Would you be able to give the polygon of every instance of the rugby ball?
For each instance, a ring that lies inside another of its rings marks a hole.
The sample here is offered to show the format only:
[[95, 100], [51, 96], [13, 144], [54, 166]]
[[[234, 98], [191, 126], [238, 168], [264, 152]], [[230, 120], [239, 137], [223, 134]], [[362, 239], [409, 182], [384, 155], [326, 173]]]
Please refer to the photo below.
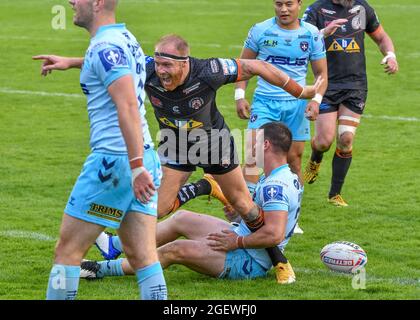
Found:
[[342, 241], [337, 241], [324, 246], [321, 251], [320, 256], [321, 260], [330, 270], [338, 272], [347, 273], [355, 273], [366, 265], [367, 261], [367, 256], [365, 252], [361, 247], [356, 244], [350, 242]]

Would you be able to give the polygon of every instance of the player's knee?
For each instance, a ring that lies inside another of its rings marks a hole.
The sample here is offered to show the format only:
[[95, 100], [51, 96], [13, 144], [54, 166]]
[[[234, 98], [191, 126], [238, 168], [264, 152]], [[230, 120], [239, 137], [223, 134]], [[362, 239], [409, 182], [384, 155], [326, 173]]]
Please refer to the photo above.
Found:
[[322, 137], [316, 137], [312, 143], [312, 149], [322, 152], [327, 152], [330, 148], [332, 144], [333, 140], [333, 136], [332, 138]]
[[354, 133], [350, 132], [344, 132], [339, 136], [338, 143], [338, 147], [342, 150], [348, 152], [352, 149], [353, 142], [354, 138]]
[[164, 257], [164, 258], [172, 264], [173, 263], [181, 263], [186, 260], [188, 256], [192, 254], [188, 248], [180, 241], [179, 240], [175, 240], [175, 241], [169, 243], [159, 248], [159, 255]]
[[68, 241], [64, 241], [60, 239], [57, 243], [55, 248], [54, 259], [55, 263], [57, 263], [67, 265], [76, 265], [80, 264], [80, 263], [83, 258], [85, 253], [83, 249], [75, 246], [70, 242]]
[[178, 224], [183, 225], [184, 223], [188, 223], [192, 219], [195, 214], [185, 210], [179, 210], [173, 214], [170, 218], [177, 226]]

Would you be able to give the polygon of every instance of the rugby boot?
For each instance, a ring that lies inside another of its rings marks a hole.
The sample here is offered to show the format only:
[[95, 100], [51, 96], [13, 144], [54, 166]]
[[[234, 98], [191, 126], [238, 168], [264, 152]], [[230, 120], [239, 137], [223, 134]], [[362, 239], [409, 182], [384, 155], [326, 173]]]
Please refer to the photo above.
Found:
[[98, 273], [100, 269], [100, 264], [96, 262], [98, 261], [83, 260], [81, 264], [80, 277], [81, 278], [88, 280], [94, 280], [101, 279], [104, 277], [99, 275], [98, 274]]
[[274, 268], [275, 268], [275, 272], [277, 281], [279, 284], [288, 284], [292, 283], [296, 281], [296, 277], [290, 262], [284, 263], [279, 262]]
[[112, 240], [113, 235], [111, 233], [107, 232], [102, 232], [98, 237], [95, 242], [96, 247], [98, 248], [102, 256], [107, 260], [113, 260], [117, 258], [121, 255], [122, 252], [114, 247]]
[[348, 203], [346, 203], [340, 194], [338, 194], [328, 199], [328, 202], [338, 207], [347, 207], [348, 205]]
[[225, 206], [227, 211], [229, 212], [233, 212], [234, 210], [233, 208], [224, 195], [220, 187], [212, 175], [208, 174], [206, 174], [202, 177], [210, 183], [211, 187], [211, 191], [209, 195], [209, 197], [213, 197], [217, 199]]
[[314, 161], [309, 160], [304, 172], [303, 177], [305, 182], [309, 184], [311, 184], [315, 182], [318, 176], [320, 168], [321, 162], [318, 163]]

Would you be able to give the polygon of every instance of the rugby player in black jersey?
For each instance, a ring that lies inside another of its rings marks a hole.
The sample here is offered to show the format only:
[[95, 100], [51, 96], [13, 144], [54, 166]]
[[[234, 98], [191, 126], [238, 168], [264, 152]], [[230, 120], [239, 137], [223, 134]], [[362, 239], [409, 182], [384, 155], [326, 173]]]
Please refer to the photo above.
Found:
[[[161, 38], [156, 45], [153, 59], [149, 57], [146, 68], [147, 74], [145, 89], [153, 108], [160, 127], [160, 145], [158, 150], [163, 166], [163, 178], [158, 191], [158, 212], [161, 217], [174, 211], [188, 201], [200, 195], [215, 193], [213, 189], [221, 187], [218, 198], [227, 205], [231, 205], [234, 212], [242, 217], [252, 232], [264, 225], [264, 212], [253, 203], [241, 171], [233, 139], [223, 117], [217, 109], [215, 100], [217, 91], [222, 85], [248, 79], [257, 74], [272, 84], [281, 87], [292, 95], [303, 99], [314, 97], [324, 80], [319, 77], [313, 86], [302, 87], [280, 70], [264, 61], [254, 60], [212, 58], [208, 59], [197, 59], [189, 56], [189, 47], [186, 41], [177, 35], [169, 35]], [[53, 70], [63, 70], [74, 67], [83, 67], [83, 58], [77, 59], [47, 55], [43, 56], [44, 62], [42, 71], [44, 75]], [[279, 282], [287, 261], [276, 246], [267, 250], [276, 268], [276, 275]], [[203, 179], [196, 183], [184, 185], [197, 166], [203, 168], [204, 172], [212, 175], [212, 178]]]
[[315, 135], [312, 141], [312, 154], [304, 173], [304, 180], [311, 185], [317, 178], [324, 152], [328, 151], [335, 137], [337, 141], [336, 151], [332, 163], [332, 178], [328, 201], [337, 206], [348, 206], [341, 196], [341, 190], [352, 160], [352, 148], [355, 134], [365, 107], [368, 87], [367, 83], [365, 49], [364, 39], [366, 32], [377, 45], [384, 56], [381, 63], [385, 65], [385, 73], [394, 75], [398, 70], [398, 65], [392, 40], [384, 30], [373, 8], [364, 0], [319, 0], [309, 6], [304, 15], [303, 20], [317, 26], [324, 35], [327, 52], [328, 74], [328, 88], [320, 107], [320, 112], [315, 125]]

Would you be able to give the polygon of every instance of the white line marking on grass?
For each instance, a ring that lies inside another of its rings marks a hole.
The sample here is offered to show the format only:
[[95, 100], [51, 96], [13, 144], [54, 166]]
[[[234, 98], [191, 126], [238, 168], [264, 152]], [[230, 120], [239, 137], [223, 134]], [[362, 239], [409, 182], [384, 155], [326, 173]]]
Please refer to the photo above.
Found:
[[9, 94], [31, 95], [44, 96], [58, 97], [73, 98], [80, 99], [84, 98], [84, 96], [80, 94], [59, 93], [50, 92], [38, 91], [17, 90], [8, 88], [0, 88], [0, 93]]
[[41, 241], [56, 241], [57, 239], [48, 235], [40, 233], [30, 231], [20, 230], [9, 230], [7, 231], [0, 231], [0, 236], [11, 238], [16, 238], [29, 239]]
[[373, 119], [389, 120], [394, 121], [414, 122], [420, 122], [420, 118], [412, 117], [408, 117], [390, 116], [385, 116], [387, 115], [380, 116], [376, 116], [368, 114], [363, 115], [364, 118]]

